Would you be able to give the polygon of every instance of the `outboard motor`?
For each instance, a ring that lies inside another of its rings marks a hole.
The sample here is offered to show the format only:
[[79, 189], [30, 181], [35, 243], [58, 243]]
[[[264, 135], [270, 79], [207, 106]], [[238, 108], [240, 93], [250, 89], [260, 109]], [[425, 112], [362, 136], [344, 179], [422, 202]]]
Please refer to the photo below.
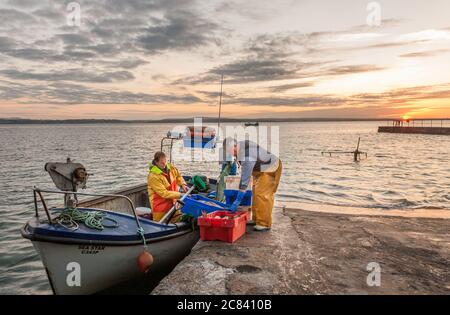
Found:
[[[63, 191], [77, 192], [79, 188], [84, 189], [86, 188], [86, 183], [89, 175], [83, 165], [79, 163], [74, 163], [68, 157], [66, 163], [56, 162], [50, 162], [45, 164], [45, 169], [49, 174], [57, 188]], [[65, 194], [64, 203], [65, 207], [72, 208], [76, 207], [78, 203], [78, 199], [76, 194]]]

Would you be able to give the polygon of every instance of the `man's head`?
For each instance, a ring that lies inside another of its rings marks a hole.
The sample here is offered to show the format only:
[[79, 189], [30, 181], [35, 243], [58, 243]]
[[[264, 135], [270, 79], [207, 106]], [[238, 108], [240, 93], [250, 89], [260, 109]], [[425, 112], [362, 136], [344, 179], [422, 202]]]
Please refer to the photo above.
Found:
[[167, 162], [165, 153], [161, 151], [159, 151], [155, 153], [153, 161], [153, 164], [159, 167], [160, 169], [164, 169], [166, 166]]
[[237, 143], [236, 139], [229, 137], [228, 137], [223, 140], [223, 150], [225, 157], [229, 156], [236, 157], [237, 155]]

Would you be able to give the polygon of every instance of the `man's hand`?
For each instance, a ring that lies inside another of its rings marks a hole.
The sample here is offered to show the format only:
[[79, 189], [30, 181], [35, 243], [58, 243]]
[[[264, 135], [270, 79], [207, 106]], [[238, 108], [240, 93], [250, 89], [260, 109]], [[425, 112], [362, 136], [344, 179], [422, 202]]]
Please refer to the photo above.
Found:
[[237, 210], [240, 205], [245, 194], [245, 191], [239, 191], [237, 195], [236, 199], [230, 207], [229, 206], [229, 211], [233, 212], [237, 211]]
[[229, 207], [229, 211], [232, 212], [236, 212], [239, 206], [239, 202], [236, 202], [236, 201]]
[[185, 184], [183, 184], [182, 187], [183, 192], [186, 193], [189, 189], [189, 187]]

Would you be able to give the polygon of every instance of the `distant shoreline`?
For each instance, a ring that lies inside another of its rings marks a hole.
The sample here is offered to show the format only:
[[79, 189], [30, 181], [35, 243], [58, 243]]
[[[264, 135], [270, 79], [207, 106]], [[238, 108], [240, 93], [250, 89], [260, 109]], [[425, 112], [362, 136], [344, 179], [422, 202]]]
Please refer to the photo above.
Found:
[[[0, 125], [21, 124], [144, 124], [171, 123], [189, 123], [193, 122], [193, 118], [166, 119], [154, 120], [130, 120], [108, 119], [57, 119], [53, 120], [49, 119], [33, 119], [11, 118], [4, 119], [0, 119]], [[267, 118], [247, 119], [243, 118], [235, 119], [225, 118], [220, 121], [224, 123], [258, 122], [262, 123], [277, 122], [353, 122], [376, 121], [393, 121], [398, 119], [380, 118], [363, 118], [359, 119], [355, 118]], [[217, 118], [204, 117], [202, 122], [209, 123], [216, 123], [218, 122]], [[437, 118], [433, 119], [415, 119], [418, 120], [445, 120], [445, 118], [440, 119]]]

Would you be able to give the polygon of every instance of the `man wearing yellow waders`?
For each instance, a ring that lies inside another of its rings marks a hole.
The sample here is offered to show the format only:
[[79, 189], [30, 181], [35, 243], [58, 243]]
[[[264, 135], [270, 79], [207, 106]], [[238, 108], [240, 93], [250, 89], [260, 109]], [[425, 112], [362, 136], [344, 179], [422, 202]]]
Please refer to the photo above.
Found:
[[[179, 172], [178, 169], [166, 161], [166, 155], [162, 152], [157, 152], [155, 155], [149, 170], [148, 179], [148, 192], [150, 204], [152, 211], [153, 221], [160, 221], [164, 216], [173, 206], [176, 200], [181, 198], [181, 194], [178, 189], [180, 185], [185, 193], [188, 189], [188, 188], [183, 178]], [[171, 223], [179, 219], [180, 214], [179, 211], [172, 217]]]
[[282, 164], [279, 158], [253, 142], [248, 140], [238, 142], [232, 138], [226, 138], [223, 143], [224, 152], [236, 157], [241, 166], [241, 177], [239, 187], [239, 192], [236, 199], [229, 209], [232, 211], [236, 211], [242, 200], [251, 178], [253, 175], [252, 208], [252, 222], [248, 223], [255, 223], [254, 229], [257, 231], [263, 231], [270, 230], [272, 223], [272, 211], [274, 204], [274, 199], [279, 183], [282, 171]]

